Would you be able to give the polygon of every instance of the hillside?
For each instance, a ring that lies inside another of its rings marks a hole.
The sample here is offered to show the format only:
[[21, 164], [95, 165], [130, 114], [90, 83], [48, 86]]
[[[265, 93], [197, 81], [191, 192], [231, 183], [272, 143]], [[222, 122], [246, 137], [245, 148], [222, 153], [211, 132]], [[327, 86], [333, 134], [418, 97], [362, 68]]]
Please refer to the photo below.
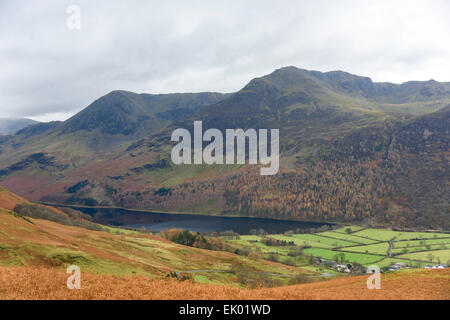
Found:
[[[448, 180], [450, 84], [433, 81], [409, 82], [403, 84], [375, 83], [368, 78], [337, 71], [323, 73], [288, 67], [251, 81], [236, 93], [224, 95], [214, 93], [153, 95], [114, 91], [99, 99], [70, 119], [62, 123], [39, 124], [20, 131], [14, 136], [0, 140], [0, 182], [11, 190], [32, 200], [59, 203], [118, 206], [131, 208], [194, 212], [214, 214], [233, 214], [301, 220], [364, 222], [387, 225], [449, 229]], [[174, 166], [170, 160], [170, 135], [173, 129], [181, 127], [191, 129], [194, 120], [203, 120], [203, 128], [280, 128], [281, 171], [275, 177], [260, 177], [258, 168], [251, 166]], [[160, 188], [170, 188], [170, 194], [159, 193]]]
[[133, 135], [138, 137], [150, 134], [157, 131], [170, 121], [193, 113], [206, 105], [210, 105], [223, 99], [226, 95], [218, 93], [167, 94], [163, 95], [138, 94], [125, 91], [114, 91], [95, 101], [85, 109], [66, 121], [62, 125], [60, 130], [64, 133], [68, 133], [80, 131], [98, 131], [104, 134], [115, 135], [120, 134], [126, 136]]
[[36, 267], [12, 267], [6, 268], [0, 267], [0, 299], [111, 299], [166, 300], [171, 299], [188, 300], [295, 300], [450, 300], [450, 270], [426, 270], [401, 272], [396, 274], [382, 275], [380, 290], [368, 290], [366, 286], [367, 276], [346, 278], [279, 288], [250, 290], [227, 286], [204, 284], [194, 284], [189, 281], [180, 282], [172, 280], [155, 280], [151, 281], [147, 278], [138, 277], [134, 278], [122, 278], [86, 273], [82, 273], [82, 290], [68, 290], [65, 286], [67, 275], [64, 271], [59, 271]]
[[[283, 281], [283, 276], [304, 275], [312, 275], [316, 273], [303, 269], [284, 265], [264, 260], [257, 260], [226, 252], [207, 250], [180, 245], [149, 234], [98, 226], [98, 230], [91, 230], [84, 227], [62, 224], [44, 219], [32, 218], [26, 214], [22, 215], [9, 209], [12, 205], [20, 204], [22, 199], [3, 189], [0, 192], [0, 267], [1, 274], [6, 266], [20, 266], [49, 268], [57, 274], [69, 265], [76, 264], [85, 272], [123, 276], [144, 276], [157, 279], [164, 278], [171, 272], [203, 270], [208, 271], [193, 275], [193, 279], [216, 283], [240, 284], [237, 274], [241, 270], [245, 270], [249, 281], [254, 277], [258, 282], [261, 275], [267, 273], [266, 281]], [[65, 215], [65, 213], [45, 206], [56, 214]]]
[[0, 186], [0, 209], [13, 211], [14, 209], [18, 204], [29, 203], [27, 200], [11, 192]]
[[[67, 225], [19, 214], [7, 208], [33, 204], [2, 188], [0, 194], [0, 299], [199, 299], [213, 300], [248, 299], [306, 300], [317, 299], [323, 300], [334, 299], [422, 299], [449, 300], [450, 275], [448, 269], [442, 270], [411, 269], [382, 275], [381, 290], [366, 290], [367, 276], [346, 276], [317, 283], [324, 278], [312, 270], [317, 269], [310, 265], [299, 267], [294, 264], [272, 262], [258, 255], [240, 255], [222, 251], [213, 251], [180, 245], [149, 234], [101, 226], [99, 231]], [[322, 234], [325, 238], [332, 233], [345, 239], [357, 238], [371, 243], [364, 235], [387, 240], [393, 236], [408, 239], [417, 235], [385, 230], [374, 230], [352, 227], [352, 235], [341, 229]], [[81, 268], [81, 290], [70, 290], [66, 288], [67, 274], [64, 268], [74, 264]], [[374, 240], [375, 244], [362, 246], [367, 249], [382, 245]], [[48, 207], [43, 207], [61, 215], [66, 213]], [[245, 237], [240, 240], [232, 241], [241, 245], [247, 242]], [[308, 239], [322, 235], [302, 234]], [[330, 242], [347, 242], [330, 237]], [[270, 252], [281, 249], [286, 247], [271, 247]], [[440, 241], [434, 233], [431, 241]], [[298, 282], [307, 284], [280, 286]], [[327, 245], [319, 240], [319, 245]]]

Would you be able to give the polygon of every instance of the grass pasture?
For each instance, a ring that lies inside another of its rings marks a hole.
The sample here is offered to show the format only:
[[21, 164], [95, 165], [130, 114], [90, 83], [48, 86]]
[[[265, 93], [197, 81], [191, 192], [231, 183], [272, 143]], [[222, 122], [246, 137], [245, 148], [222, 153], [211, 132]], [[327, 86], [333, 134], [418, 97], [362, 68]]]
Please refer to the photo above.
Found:
[[372, 244], [378, 242], [377, 240], [374, 240], [361, 237], [350, 234], [342, 233], [334, 231], [328, 231], [324, 232], [318, 234], [320, 235], [335, 238], [342, 240], [344, 240], [355, 243], [356, 244]]
[[426, 247], [424, 246], [407, 247], [399, 248], [395, 248], [391, 251], [394, 255], [398, 255], [410, 253], [427, 251], [438, 250], [443, 250], [450, 249], [450, 245], [448, 244], [436, 244], [434, 245], [430, 245]]
[[327, 245], [327, 246], [332, 247], [342, 247], [354, 245], [359, 244], [357, 243], [348, 241], [340, 239], [322, 236], [319, 234], [295, 234], [291, 237], [294, 238], [301, 239], [301, 240], [314, 242]]
[[415, 247], [419, 246], [423, 247], [427, 245], [431, 245], [444, 244], [444, 245], [449, 244], [450, 246], [450, 238], [434, 238], [432, 239], [417, 240], [403, 241], [395, 241], [394, 244], [394, 248], [402, 248]]
[[342, 250], [355, 252], [366, 253], [383, 255], [387, 255], [388, 254], [389, 244], [386, 242], [382, 242], [380, 243], [372, 244], [368, 245], [358, 246], [343, 248]]
[[352, 252], [334, 251], [334, 250], [319, 248], [309, 248], [304, 250], [305, 254], [310, 255], [316, 257], [320, 257], [329, 260], [338, 260], [342, 259], [347, 262], [355, 262], [364, 265], [374, 263], [383, 259], [383, 255], [376, 255], [360, 253]]
[[401, 232], [388, 230], [386, 229], [364, 229], [364, 230], [356, 232], [353, 235], [369, 239], [381, 241], [388, 241], [392, 240], [397, 237], [401, 234]]
[[423, 252], [410, 253], [401, 255], [398, 256], [398, 258], [410, 259], [414, 260], [418, 260], [431, 263], [445, 263], [450, 264], [450, 249], [447, 249], [443, 250], [435, 250]]
[[302, 238], [294, 236], [276, 235], [270, 235], [270, 238], [272, 238], [283, 241], [284, 240], [287, 242], [294, 242], [296, 246], [308, 246], [317, 247], [330, 248], [333, 246], [329, 244], [324, 242], [323, 242], [308, 240], [306, 239], [307, 237]]
[[353, 233], [361, 230], [364, 229], [363, 227], [359, 226], [347, 226], [342, 228], [334, 230], [334, 232], [343, 233], [343, 234], [347, 234], [347, 231], [345, 230], [350, 229], [351, 231], [351, 233]]
[[448, 238], [450, 238], [450, 233], [445, 233], [425, 232], [400, 232], [400, 233], [395, 240], [399, 241], [402, 240], [425, 239]]

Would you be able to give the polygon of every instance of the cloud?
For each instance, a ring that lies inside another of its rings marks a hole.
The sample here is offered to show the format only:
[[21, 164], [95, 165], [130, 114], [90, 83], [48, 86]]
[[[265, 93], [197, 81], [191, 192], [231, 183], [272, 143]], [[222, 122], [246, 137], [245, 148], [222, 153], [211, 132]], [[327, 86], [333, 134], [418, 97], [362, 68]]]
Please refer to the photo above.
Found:
[[[304, 68], [325, 71], [338, 69], [370, 77], [377, 81], [401, 82], [411, 80], [450, 80], [450, 45], [448, 38], [450, 6], [447, 1], [349, 1], [235, 1], [134, 1], [40, 0], [32, 1], [0, 1], [0, 116], [31, 117], [42, 120], [66, 118], [80, 110], [99, 97], [115, 89], [152, 93], [213, 91], [228, 92], [239, 90], [252, 78], [266, 74], [282, 66], [293, 65]], [[81, 30], [67, 29], [67, 7], [74, 4], [81, 8]]]

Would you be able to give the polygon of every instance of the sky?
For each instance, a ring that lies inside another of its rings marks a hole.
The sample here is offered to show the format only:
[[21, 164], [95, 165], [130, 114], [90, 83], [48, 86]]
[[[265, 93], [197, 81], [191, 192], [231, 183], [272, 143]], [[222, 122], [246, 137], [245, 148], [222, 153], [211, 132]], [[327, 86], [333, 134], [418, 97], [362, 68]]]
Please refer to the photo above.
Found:
[[51, 0], [0, 0], [0, 117], [26, 117], [41, 121], [65, 120], [108, 92], [119, 89], [142, 93], [198, 92], [208, 91], [231, 92], [239, 90], [253, 78], [268, 74], [278, 68], [291, 65], [306, 69], [324, 71], [339, 70], [370, 77], [375, 81], [400, 83], [411, 80], [424, 80], [450, 81], [450, 1], [442, 0], [403, 1], [365, 0], [294, 1], [280, 0], [177, 1]]

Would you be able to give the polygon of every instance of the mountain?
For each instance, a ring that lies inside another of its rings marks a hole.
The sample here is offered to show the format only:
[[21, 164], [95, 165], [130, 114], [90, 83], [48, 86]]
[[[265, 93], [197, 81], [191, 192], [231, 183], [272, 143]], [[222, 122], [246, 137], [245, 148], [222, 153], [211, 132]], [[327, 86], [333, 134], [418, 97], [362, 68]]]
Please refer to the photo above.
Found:
[[0, 118], [0, 135], [9, 135], [14, 134], [21, 129], [33, 124], [37, 124], [39, 122], [29, 119], [22, 119], [4, 118]]
[[[157, 210], [257, 216], [299, 220], [313, 220], [367, 222], [386, 225], [449, 228], [448, 172], [450, 84], [430, 81], [397, 84], [373, 82], [368, 78], [337, 71], [323, 73], [290, 67], [286, 67], [252, 80], [238, 92], [230, 94], [209, 93], [154, 95], [114, 91], [97, 100], [69, 120], [59, 123], [40, 124], [23, 129], [17, 135], [0, 138], [0, 182], [10, 189], [33, 200], [90, 205], [97, 204]], [[194, 165], [174, 166], [169, 158], [171, 149], [170, 134], [176, 128], [192, 129], [194, 120], [203, 120], [203, 128], [280, 128], [281, 167], [279, 175], [261, 178], [258, 167], [243, 165]]]
[[402, 84], [382, 83], [375, 83], [369, 78], [363, 77], [340, 71], [335, 71], [323, 73], [313, 71], [309, 73], [319, 79], [325, 82], [333, 89], [339, 92], [353, 96], [372, 100], [381, 103], [402, 104], [410, 102], [425, 102], [431, 100], [436, 100], [450, 96], [450, 82], [441, 83], [434, 80], [424, 81], [410, 81]]
[[94, 102], [85, 109], [68, 120], [62, 125], [61, 129], [63, 133], [69, 133], [83, 130], [88, 131], [99, 131], [105, 134], [115, 135], [119, 134], [126, 135], [147, 135], [160, 129], [169, 121], [191, 114], [198, 110], [203, 106], [212, 104], [223, 99], [227, 95], [216, 93], [205, 93], [171, 94], [160, 95], [140, 94], [124, 91], [113, 91]]

